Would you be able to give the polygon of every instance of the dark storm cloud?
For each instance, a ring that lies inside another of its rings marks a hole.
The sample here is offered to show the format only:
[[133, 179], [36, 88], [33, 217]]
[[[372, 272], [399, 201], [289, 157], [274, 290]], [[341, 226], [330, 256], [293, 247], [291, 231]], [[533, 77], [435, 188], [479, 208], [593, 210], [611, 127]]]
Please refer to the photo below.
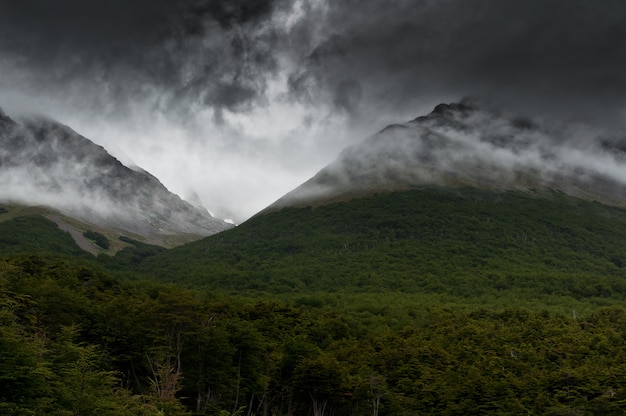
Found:
[[108, 104], [122, 112], [127, 104], [147, 98], [163, 110], [178, 108], [182, 112], [191, 105], [198, 103], [220, 109], [238, 110], [263, 95], [265, 86], [264, 74], [276, 68], [272, 56], [267, 51], [272, 40], [271, 31], [259, 27], [258, 22], [270, 15], [274, 7], [271, 0], [231, 1], [198, 0], [194, 1], [148, 0], [89, 2], [75, 0], [47, 1], [24, 1], [0, 0], [0, 57], [15, 66], [33, 89], [64, 89], [77, 85], [80, 92], [93, 95], [97, 106]]
[[[307, 50], [290, 79], [291, 92], [302, 101], [323, 95], [320, 91], [327, 91], [338, 109], [353, 108], [367, 99], [372, 106], [390, 106], [392, 111], [421, 99], [431, 100], [443, 95], [459, 96], [467, 94], [484, 96], [529, 109], [534, 108], [576, 117], [603, 118], [625, 106], [626, 72], [626, 3], [620, 0], [583, 1], [573, 0], [526, 0], [522, 1], [482, 0], [401, 1], [389, 2], [344, 0], [330, 3], [323, 19], [318, 16], [300, 22], [292, 31], [302, 43], [299, 50]], [[349, 100], [342, 99], [345, 85], [354, 85], [359, 93]], [[309, 36], [312, 31], [323, 35], [316, 37]]]
[[[309, 1], [259, 0], [147, 0], [90, 2], [76, 0], [46, 1], [0, 0], [0, 56], [26, 71], [30, 85], [62, 89], [73, 83], [83, 94], [93, 93], [96, 106], [114, 103], [113, 109], [149, 96], [156, 109], [185, 111], [194, 104], [215, 109], [218, 122], [223, 109], [242, 113], [264, 103], [268, 79], [281, 71], [287, 72], [290, 96], [301, 103], [329, 109], [356, 118], [367, 118], [375, 107], [380, 112], [404, 112], [416, 103], [466, 95], [484, 96], [522, 107], [560, 112], [578, 117], [611, 118], [615, 108], [623, 108], [626, 85], [626, 6], [622, 0], [581, 1], [577, 0], [422, 0], [383, 2], [377, 0]], [[275, 16], [300, 9], [299, 17], [289, 24]]]
[[88, 2], [73, 0], [51, 1], [22, 1], [2, 0], [0, 4], [0, 31], [3, 53], [9, 52], [25, 59], [27, 64], [36, 66], [40, 65], [61, 64], [60, 60], [75, 57], [83, 64], [96, 60], [104, 63], [118, 58], [128, 59], [136, 52], [152, 44], [172, 30], [171, 23], [171, 15], [182, 14], [176, 2], [165, 2], [142, 0], [131, 2], [114, 1], [102, 2]]
[[247, 0], [217, 1], [206, 0], [202, 1], [197, 1], [189, 8], [187, 23], [187, 29], [194, 33], [202, 32], [202, 27], [197, 24], [199, 19], [209, 16], [219, 22], [220, 25], [227, 28], [239, 24], [258, 19], [259, 17], [268, 15], [272, 10], [272, 0]]
[[177, 32], [190, 36], [199, 35], [205, 32], [205, 26], [213, 21], [224, 27], [256, 21], [270, 14], [272, 9], [273, 0], [194, 0], [190, 1], [174, 0], [112, 0], [93, 2], [78, 0], [61, 0], [52, 2], [44, 0], [0, 0], [0, 30], [4, 49], [23, 51], [33, 58], [47, 59], [49, 55], [71, 51], [90, 57], [100, 56], [103, 60], [130, 55], [138, 50], [143, 50], [167, 39]]

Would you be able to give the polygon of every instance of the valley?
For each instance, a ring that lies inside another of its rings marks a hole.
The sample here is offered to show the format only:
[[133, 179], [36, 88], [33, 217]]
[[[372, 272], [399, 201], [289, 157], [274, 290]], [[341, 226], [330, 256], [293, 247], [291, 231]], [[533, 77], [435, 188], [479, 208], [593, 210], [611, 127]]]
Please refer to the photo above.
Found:
[[[5, 202], [0, 208], [0, 410], [3, 414], [158, 415], [343, 415], [588, 414], [619, 415], [626, 407], [625, 349], [626, 323], [626, 215], [623, 186], [597, 165], [579, 166], [562, 156], [557, 141], [527, 124], [461, 104], [441, 106], [406, 127], [392, 127], [349, 149], [311, 179], [237, 227], [230, 227], [195, 210], [174, 195], [163, 193], [161, 198], [191, 217], [178, 217], [152, 197], [136, 205], [147, 209], [137, 228], [121, 221], [89, 221], [67, 209]], [[475, 152], [485, 147], [518, 158], [514, 171], [487, 169], [489, 156]], [[164, 190], [155, 178], [131, 176], [123, 183], [124, 194], [148, 195], [147, 189]], [[535, 169], [533, 136], [545, 147], [544, 158], [558, 168]], [[192, 226], [198, 219], [224, 228], [201, 239]], [[474, 155], [443, 169], [441, 162], [457, 152]], [[154, 219], [174, 227], [167, 232], [148, 232]], [[596, 154], [607, 166], [623, 156], [618, 152]], [[498, 126], [499, 135], [480, 133], [483, 126]], [[107, 158], [122, 174], [126, 169]]]
[[[486, 414], [568, 414], [573, 411], [619, 415], [623, 405], [623, 336], [626, 332], [626, 273], [623, 267], [626, 211], [548, 191], [533, 194], [430, 187], [413, 190], [383, 194], [311, 208], [287, 208], [258, 216], [233, 229], [168, 251], [136, 242], [112, 255], [90, 256], [52, 222], [42, 224], [37, 215], [13, 218], [22, 222], [5, 229], [12, 221], [0, 222], [4, 243], [13, 232], [18, 246], [43, 237], [55, 244], [30, 246], [24, 253], [9, 254], [4, 244], [0, 273], [3, 308], [2, 346], [12, 357], [0, 376], [5, 392], [2, 403], [9, 412], [24, 408], [47, 413], [59, 408], [87, 408], [115, 414], [277, 414], [336, 413], [356, 415], [464, 414], [478, 410]], [[89, 383], [85, 391], [74, 384], [81, 378]]]
[[358, 0], [239, 0], [31, 1], [0, 0], [0, 416], [626, 416], [626, 1], [518, 0]]

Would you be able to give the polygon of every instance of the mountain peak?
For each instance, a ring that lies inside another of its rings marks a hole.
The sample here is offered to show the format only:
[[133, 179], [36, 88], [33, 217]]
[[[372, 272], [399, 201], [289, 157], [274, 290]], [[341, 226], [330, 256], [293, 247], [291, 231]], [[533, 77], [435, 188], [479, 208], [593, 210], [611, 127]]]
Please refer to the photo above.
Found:
[[465, 98], [458, 103], [453, 103], [447, 104], [443, 103], [436, 106], [431, 113], [433, 115], [445, 115], [451, 113], [458, 113], [465, 114], [478, 108], [477, 101]]
[[443, 103], [436, 105], [430, 113], [426, 115], [419, 116], [411, 122], [417, 122], [437, 120], [442, 121], [446, 119], [458, 117], [463, 118], [467, 117], [473, 113], [481, 110], [484, 106], [479, 99], [472, 97], [464, 97], [461, 101], [452, 103]]
[[593, 132], [580, 130], [574, 125], [548, 125], [523, 117], [515, 116], [482, 104], [474, 98], [465, 98], [461, 102], [437, 105], [432, 112], [406, 123], [389, 126], [361, 143], [345, 149], [336, 160], [312, 178], [270, 206], [270, 210], [286, 206], [318, 205], [339, 200], [350, 199], [373, 193], [394, 191], [426, 186], [467, 187], [495, 190], [535, 191], [541, 189], [555, 190], [573, 196], [626, 207], [626, 173], [622, 162], [626, 157], [623, 152], [607, 152], [602, 138], [593, 136]]
[[43, 205], [53, 208], [82, 221], [140, 235], [157, 244], [163, 235], [184, 234], [191, 239], [213, 234], [231, 227], [225, 222], [214, 218], [204, 209], [199, 209], [167, 190], [159, 180], [145, 171], [129, 169], [101, 147], [62, 124], [50, 119], [37, 117], [28, 119], [10, 129], [0, 129], [0, 187], [3, 191], [2, 201], [30, 205]]

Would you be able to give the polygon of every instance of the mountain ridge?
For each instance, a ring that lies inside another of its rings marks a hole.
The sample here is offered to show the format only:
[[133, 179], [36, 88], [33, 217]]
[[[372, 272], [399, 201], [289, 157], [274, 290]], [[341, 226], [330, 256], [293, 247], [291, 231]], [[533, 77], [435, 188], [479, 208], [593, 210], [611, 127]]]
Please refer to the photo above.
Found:
[[228, 229], [232, 226], [215, 218], [206, 210], [201, 210], [167, 190], [156, 177], [142, 169], [131, 169], [112, 156], [103, 148], [64, 125], [46, 117], [29, 117], [18, 123], [2, 113], [0, 117], [0, 183], [5, 191], [0, 196], [1, 201], [30, 205], [45, 205], [56, 209], [81, 221], [141, 235], [155, 242], [163, 236], [176, 234], [187, 235], [186, 240], [198, 238]]
[[538, 189], [549, 189], [576, 197], [622, 207], [626, 206], [626, 188], [623, 181], [626, 176], [622, 163], [626, 158], [623, 144], [612, 142], [601, 137], [600, 133], [578, 126], [553, 125], [503, 112], [484, 106], [474, 99], [465, 99], [458, 103], [436, 105], [432, 112], [402, 124], [392, 124], [364, 141], [345, 149], [338, 158], [301, 185], [277, 200], [260, 213], [268, 212], [289, 206], [314, 206], [363, 196], [378, 192], [389, 192], [429, 186], [475, 187], [483, 189], [534, 191]]

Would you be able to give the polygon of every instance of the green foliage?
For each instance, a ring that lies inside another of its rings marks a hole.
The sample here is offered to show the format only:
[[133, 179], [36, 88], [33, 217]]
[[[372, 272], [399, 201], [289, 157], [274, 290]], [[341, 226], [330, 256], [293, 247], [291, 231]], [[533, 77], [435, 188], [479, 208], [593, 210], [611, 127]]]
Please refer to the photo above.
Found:
[[[76, 328], [59, 326], [67, 320], [82, 321], [88, 319], [92, 311], [83, 309], [89, 302], [85, 296], [93, 292], [92, 279], [85, 279], [85, 270], [69, 268], [62, 264], [50, 264], [40, 258], [30, 257], [0, 262], [0, 410], [6, 415], [69, 414], [133, 415], [140, 406], [134, 406], [132, 396], [126, 396], [115, 388], [115, 379], [112, 372], [104, 370], [101, 365], [103, 355], [96, 345], [81, 345], [73, 342], [78, 335]], [[61, 312], [77, 300], [83, 305], [71, 312]], [[71, 298], [55, 297], [56, 292], [63, 290]], [[51, 298], [62, 303], [51, 310]], [[71, 272], [75, 276], [67, 276], [64, 272]]]
[[119, 239], [121, 241], [131, 244], [135, 246], [142, 246], [140, 245], [144, 244], [139, 241], [126, 236], [120, 236]]
[[433, 188], [382, 195], [315, 208], [291, 208], [257, 217], [232, 230], [143, 259], [136, 269], [148, 276], [189, 286], [248, 293], [375, 292], [382, 290], [452, 296], [460, 298], [499, 297], [534, 299], [544, 295], [565, 296], [580, 299], [626, 299], [626, 259], [622, 244], [626, 236], [626, 211], [556, 194], [536, 196], [515, 192], [499, 193], [467, 189], [458, 191]]
[[113, 262], [114, 263], [128, 267], [134, 266], [138, 264], [144, 259], [155, 255], [165, 251], [163, 247], [144, 243], [124, 236], [120, 236], [119, 239], [124, 242], [132, 244], [132, 247], [128, 247], [117, 253]]
[[53, 253], [57, 255], [73, 256], [79, 258], [86, 258], [85, 252], [80, 249], [69, 234], [59, 229], [55, 223], [39, 215], [12, 218], [6, 221], [0, 222], [0, 253], [4, 254], [13, 253]]
[[[522, 308], [454, 307], [441, 303], [398, 305], [405, 317], [399, 320], [393, 308], [371, 309], [362, 298], [316, 296], [319, 302], [304, 301], [298, 307], [275, 301], [219, 297], [213, 293], [147, 282], [123, 284], [102, 273], [69, 263], [32, 256], [0, 260], [0, 410], [5, 414], [155, 415], [290, 414], [402, 415], [425, 414], [622, 414], [626, 406], [626, 350], [622, 342], [626, 335], [626, 311], [622, 306], [596, 307], [593, 311], [567, 314]], [[349, 308], [336, 306], [347, 299], [354, 304]], [[393, 300], [380, 293], [380, 304]]]
[[138, 274], [134, 269], [139, 264], [146, 258], [153, 256], [165, 251], [165, 248], [158, 246], [144, 243], [124, 236], [120, 236], [119, 240], [132, 245], [121, 249], [115, 256], [99, 255], [96, 261], [98, 265], [104, 267], [110, 271], [114, 272], [127, 279], [131, 278]]
[[106, 250], [110, 247], [110, 243], [108, 239], [103, 235], [99, 233], [94, 231], [88, 230], [83, 233], [84, 236], [89, 239], [93, 241], [100, 247]]
[[625, 269], [626, 211], [553, 194], [537, 195], [433, 188], [385, 195], [310, 209], [289, 209], [255, 218], [234, 229], [171, 251], [123, 237], [131, 245], [113, 257], [90, 258], [74, 251], [67, 235], [41, 216], [0, 223], [0, 337], [0, 413], [11, 415], [59, 414], [148, 415], [340, 415], [577, 414], [622, 415], [626, 409], [626, 348]]

